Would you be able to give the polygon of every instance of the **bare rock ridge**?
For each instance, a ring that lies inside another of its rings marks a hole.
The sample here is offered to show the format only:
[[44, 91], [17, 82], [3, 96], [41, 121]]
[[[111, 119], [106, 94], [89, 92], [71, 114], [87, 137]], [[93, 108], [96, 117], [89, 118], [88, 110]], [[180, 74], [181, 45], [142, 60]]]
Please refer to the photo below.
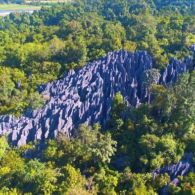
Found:
[[176, 164], [172, 164], [161, 168], [156, 170], [153, 173], [153, 175], [154, 179], [157, 175], [166, 173], [170, 176], [171, 182], [169, 184], [162, 188], [161, 192], [158, 194], [163, 195], [169, 195], [168, 190], [170, 186], [170, 184], [178, 185], [179, 183], [178, 175], [179, 176], [184, 176], [188, 174], [189, 172], [194, 171], [193, 157], [192, 153], [186, 153], [182, 159]]
[[[113, 98], [117, 92], [121, 92], [129, 106], [136, 106], [145, 101], [147, 101], [148, 95], [146, 90], [143, 85], [143, 75], [147, 70], [151, 70], [153, 66], [152, 57], [146, 52], [139, 51], [135, 53], [131, 53], [123, 51], [122, 51], [108, 53], [108, 55], [98, 60], [88, 64], [84, 68], [74, 71], [68, 72], [62, 79], [51, 82], [46, 85], [41, 87], [41, 93], [48, 99], [44, 107], [41, 109], [30, 112], [19, 118], [14, 117], [9, 115], [5, 116], [0, 116], [0, 135], [8, 134], [10, 141], [14, 144], [19, 146], [25, 144], [30, 141], [43, 141], [49, 138], [53, 138], [57, 136], [58, 132], [71, 136], [75, 127], [76, 129], [79, 124], [86, 123], [90, 125], [97, 122], [104, 125], [109, 116], [110, 111]], [[193, 61], [191, 58], [187, 58], [183, 61], [172, 60], [160, 77], [156, 82], [167, 85], [175, 81], [179, 74], [191, 70], [193, 68]]]

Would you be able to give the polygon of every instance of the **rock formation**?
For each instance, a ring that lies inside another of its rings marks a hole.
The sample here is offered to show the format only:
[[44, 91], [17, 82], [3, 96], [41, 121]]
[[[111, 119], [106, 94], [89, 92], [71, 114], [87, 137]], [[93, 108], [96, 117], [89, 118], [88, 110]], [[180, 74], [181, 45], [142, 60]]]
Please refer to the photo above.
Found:
[[[70, 137], [79, 124], [86, 123], [90, 125], [94, 123], [99, 123], [103, 126], [109, 117], [109, 113], [111, 108], [112, 100], [116, 93], [119, 92], [124, 96], [126, 103], [130, 106], [137, 106], [141, 103], [147, 100], [148, 96], [146, 88], [143, 84], [143, 76], [146, 70], [152, 70], [153, 64], [151, 56], [146, 52], [139, 51], [135, 53], [131, 53], [123, 51], [109, 53], [106, 57], [88, 64], [84, 68], [74, 71], [73, 70], [64, 75], [62, 79], [48, 83], [48, 84], [39, 88], [44, 97], [48, 99], [44, 107], [41, 109], [26, 113], [23, 117], [17, 118], [9, 115], [0, 117], [0, 135], [8, 134], [10, 141], [14, 144], [19, 146], [25, 144], [29, 141], [34, 141], [38, 140], [43, 141], [46, 139], [56, 137], [59, 131], [60, 132]], [[167, 85], [173, 82], [177, 79], [178, 75], [193, 68], [193, 62], [191, 58], [187, 58], [183, 61], [172, 60], [160, 77], [154, 82]]]
[[[185, 155], [181, 161], [180, 161], [176, 164], [166, 166], [154, 171], [153, 174], [154, 179], [157, 176], [155, 175], [163, 174], [167, 173], [170, 177], [171, 181], [172, 184], [177, 185], [179, 184], [179, 179], [176, 177], [180, 176], [184, 176], [187, 175], [191, 170], [192, 172], [194, 168], [193, 165], [193, 157], [192, 153], [187, 153], [189, 154], [185, 154]], [[168, 193], [168, 189], [170, 184], [169, 184], [162, 189], [160, 194], [165, 195], [169, 194]]]

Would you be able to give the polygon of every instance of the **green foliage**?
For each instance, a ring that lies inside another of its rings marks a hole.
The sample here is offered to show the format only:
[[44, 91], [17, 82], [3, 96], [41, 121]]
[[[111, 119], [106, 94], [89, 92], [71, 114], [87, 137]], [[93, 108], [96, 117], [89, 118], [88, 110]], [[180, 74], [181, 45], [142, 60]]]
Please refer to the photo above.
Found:
[[[109, 130], [105, 131], [101, 131], [101, 127], [97, 124], [92, 127], [82, 125], [76, 130], [74, 136], [70, 139], [60, 132], [56, 140], [51, 140], [47, 142], [42, 152], [43, 155], [36, 154], [36, 150], [40, 151], [38, 147], [30, 144], [19, 148], [8, 147], [6, 137], [1, 137], [0, 142], [0, 193], [9, 194], [80, 194], [86, 195], [107, 194], [113, 195], [120, 194], [143, 194], [154, 195], [158, 194], [161, 189], [169, 184], [171, 180], [167, 174], [153, 176], [152, 171], [172, 163], [176, 163], [183, 157], [184, 153], [195, 153], [194, 148], [194, 106], [194, 101], [193, 97], [194, 89], [194, 72], [181, 76], [175, 85], [167, 89], [162, 86], [154, 84], [149, 80], [151, 96], [151, 104], [146, 104], [136, 108], [128, 109], [121, 94], [117, 93], [114, 99], [111, 114], [111, 119], [108, 124]], [[194, 173], [178, 178], [180, 182], [178, 186], [171, 184], [169, 190], [170, 194], [194, 194]], [[34, 154], [37, 159], [24, 157], [29, 154]], [[186, 126], [183, 124], [184, 119]]]
[[99, 129], [94, 127], [93, 129], [84, 125], [82, 125], [78, 130], [74, 139], [68, 140], [67, 138], [63, 138], [64, 136], [62, 135], [63, 140], [59, 140], [59, 145], [55, 145], [57, 144], [53, 141], [50, 141], [47, 149], [45, 152], [45, 158], [48, 159], [52, 158], [56, 158], [57, 162], [55, 163], [58, 163], [60, 159], [60, 164], [63, 162], [78, 164], [81, 166], [85, 166], [89, 163], [89, 166], [102, 165], [110, 162], [111, 158], [114, 154], [116, 150], [116, 141], [112, 140], [111, 135], [108, 133], [104, 134], [100, 133]]
[[151, 70], [147, 70], [144, 72], [143, 79], [143, 83], [147, 88], [151, 86], [153, 85], [151, 84], [156, 84], [158, 81], [160, 77], [160, 74], [158, 70], [156, 69], [149, 69]]
[[82, 66], [86, 63], [87, 59], [87, 51], [86, 44], [83, 38], [83, 37], [74, 38], [70, 37], [64, 42], [65, 46], [63, 50], [60, 52], [59, 57], [61, 63], [63, 63], [64, 69], [65, 70], [69, 69], [73, 69], [78, 66]]
[[40, 95], [36, 92], [34, 92], [33, 88], [29, 90], [28, 88], [30, 83], [24, 72], [16, 68], [0, 67], [0, 113], [3, 114], [10, 113], [14, 113], [17, 115], [21, 114], [22, 111], [30, 107], [34, 109], [35, 109], [43, 105], [43, 100]]
[[[4, 18], [0, 18], [0, 114], [11, 114], [19, 115], [27, 109], [37, 109], [44, 105], [44, 99], [37, 91], [38, 86], [61, 77], [65, 71], [81, 67], [87, 62], [101, 57], [110, 51], [124, 49], [129, 51], [146, 50], [154, 56], [155, 68], [146, 72], [143, 76], [144, 83], [148, 88], [150, 104], [144, 104], [136, 108], [127, 108], [122, 94], [117, 93], [113, 101], [111, 112], [111, 118], [107, 125], [107, 130], [102, 130], [98, 123], [92, 127], [82, 125], [76, 130], [74, 136], [70, 139], [61, 133], [59, 133], [57, 140], [50, 140], [44, 145], [42, 154], [37, 146], [28, 145], [20, 148], [15, 148], [8, 145], [6, 137], [0, 137], [0, 194], [77, 194], [81, 195], [98, 194], [133, 194], [158, 194], [163, 187], [171, 183], [168, 175], [158, 175], [153, 179], [151, 172], [155, 169], [177, 162], [183, 157], [184, 153], [195, 153], [195, 75], [193, 71], [180, 77], [177, 83], [167, 88], [156, 84], [161, 69], [165, 67], [170, 57], [182, 58], [190, 54], [188, 47], [195, 43], [195, 25], [194, 4], [193, 0], [174, 0], [170, 1], [156, 0], [145, 1], [129, 0], [79, 0], [72, 3], [57, 5], [50, 7], [43, 7], [40, 12], [35, 12], [31, 15], [25, 14], [11, 14]], [[170, 185], [169, 190], [171, 194], [195, 194], [195, 181], [194, 172], [179, 178], [179, 186]], [[27, 158], [29, 154], [32, 154], [31, 159]]]
[[146, 134], [148, 135], [143, 135], [140, 139], [140, 143], [139, 143], [142, 154], [140, 158], [140, 160], [144, 165], [144, 167], [148, 167], [151, 169], [156, 169], [162, 167], [163, 165], [167, 165], [173, 162], [178, 162], [178, 160], [180, 160], [184, 153], [182, 146], [182, 145], [176, 142], [171, 135], [167, 135], [160, 137], [158, 137], [154, 135]]
[[122, 195], [123, 194], [128, 194], [133, 195], [143, 194], [150, 195], [148, 194], [156, 195], [155, 191], [153, 190], [151, 186], [152, 180], [152, 175], [150, 174], [140, 174], [132, 173], [127, 167], [127, 170], [126, 168], [122, 174], [121, 173], [119, 184], [120, 184], [118, 187]]
[[177, 186], [171, 185], [170, 189], [169, 190], [170, 193], [175, 195], [184, 194], [189, 195], [187, 194], [192, 195], [195, 193], [195, 175], [194, 173], [190, 173], [190, 174], [184, 177], [180, 177], [180, 181], [179, 186]]
[[[191, 72], [180, 77], [177, 83], [172, 87], [166, 89], [162, 86], [154, 84], [153, 78], [155, 74], [147, 81], [147, 78], [145, 79], [150, 87], [151, 99], [151, 104], [142, 105], [135, 109], [128, 110], [125, 106], [121, 95], [117, 94], [113, 102], [112, 113], [112, 119], [108, 125], [113, 137], [118, 143], [117, 152], [114, 159], [123, 158], [123, 163], [119, 164], [121, 168], [125, 168], [127, 165], [131, 166], [134, 170], [150, 171], [172, 163], [178, 162], [181, 159], [185, 152], [194, 152], [193, 146], [194, 142], [194, 128], [195, 122], [194, 115], [194, 96], [195, 98], [194, 92], [195, 88], [194, 81], [194, 72]], [[123, 118], [120, 113], [125, 114]], [[118, 122], [120, 118], [120, 123]]]
[[[124, 49], [129, 51], [142, 50], [147, 50], [154, 58], [155, 69], [163, 69], [168, 62], [169, 57], [173, 57], [182, 58], [190, 54], [188, 47], [195, 43], [194, 35], [195, 29], [195, 16], [193, 10], [195, 4], [191, 1], [179, 1], [175, 0], [170, 2], [159, 0], [153, 0], [147, 1], [143, 0], [137, 1], [119, 0], [112, 0], [92, 1], [86, 0], [80, 1], [78, 0], [73, 2], [49, 7], [43, 7], [39, 12], [35, 12], [31, 15], [25, 14], [12, 14], [4, 18], [0, 18], [0, 77], [5, 79], [6, 82], [0, 81], [1, 88], [0, 89], [2, 97], [0, 97], [0, 114], [5, 114], [12, 113], [19, 115], [28, 107], [34, 108], [41, 105], [39, 103], [31, 104], [32, 96], [37, 98], [36, 90], [38, 86], [60, 77], [68, 70], [81, 67], [89, 61], [99, 58], [111, 51]], [[18, 81], [14, 81], [14, 72], [18, 72], [17, 77]], [[22, 82], [22, 89], [18, 89], [17, 84]], [[5, 65], [8, 69], [4, 69]], [[40, 102], [39, 99], [35, 102]]]
[[117, 194], [115, 190], [115, 188], [116, 188], [118, 184], [119, 174], [115, 171], [113, 171], [107, 168], [101, 168], [99, 172], [94, 175], [94, 180], [97, 184], [98, 190], [99, 188], [99, 193], [102, 194], [115, 195]]
[[8, 139], [4, 136], [3, 136], [1, 137], [0, 138], [0, 160], [5, 154], [5, 153], [9, 146], [7, 140]]
[[[80, 130], [79, 135], [75, 141], [78, 143], [80, 142], [82, 148], [81, 149], [84, 153], [84, 150], [87, 154], [92, 156], [90, 158], [94, 160], [94, 162], [99, 163], [109, 163], [110, 161], [111, 156], [113, 155], [116, 150], [115, 148], [116, 144], [116, 142], [111, 139], [111, 135], [108, 133], [104, 135], [95, 130], [92, 130], [84, 126], [81, 126], [79, 130]], [[92, 133], [90, 132], [91, 130], [92, 132]]]
[[110, 127], [111, 125], [114, 129], [115, 127], [114, 131], [118, 132], [123, 124], [123, 120], [122, 119], [124, 116], [126, 107], [125, 102], [122, 95], [118, 91], [115, 96], [113, 100], [111, 112], [111, 116], [113, 120], [111, 121], [110, 122]]
[[33, 191], [35, 193], [51, 194], [56, 190], [57, 176], [59, 176], [57, 169], [54, 169], [51, 165], [47, 164], [47, 165], [42, 163], [37, 160], [30, 160], [26, 165], [24, 169], [23, 178], [23, 185], [24, 183], [23, 189], [24, 191], [29, 192]]
[[69, 164], [67, 164], [63, 169], [63, 174], [64, 181], [62, 181], [62, 183], [60, 187], [62, 192], [66, 194], [71, 194], [75, 192], [79, 193], [80, 192], [85, 191], [85, 186], [86, 182], [85, 178], [81, 175], [80, 171], [76, 169], [72, 166]]

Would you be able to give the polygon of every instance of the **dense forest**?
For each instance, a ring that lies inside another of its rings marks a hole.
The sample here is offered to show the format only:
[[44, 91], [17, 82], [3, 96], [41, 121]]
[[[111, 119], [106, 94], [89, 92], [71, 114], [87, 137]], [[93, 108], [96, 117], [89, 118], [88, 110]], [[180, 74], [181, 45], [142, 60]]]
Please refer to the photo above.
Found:
[[153, 171], [160, 168], [178, 162], [186, 154], [195, 154], [195, 136], [194, 132], [195, 110], [195, 73], [190, 73], [182, 75], [177, 83], [168, 88], [158, 85], [152, 85], [150, 89], [152, 93], [153, 99], [152, 104], [143, 104], [139, 107], [134, 109], [127, 107], [121, 94], [117, 93], [114, 98], [111, 113], [111, 118], [107, 125], [107, 129], [102, 130], [100, 126], [96, 123], [92, 128], [82, 124], [76, 131], [74, 137], [68, 139], [64, 134], [59, 134], [55, 140], [49, 140], [45, 143], [30, 143], [19, 148], [9, 146], [5, 137], [0, 137], [0, 193], [5, 194], [66, 194], [70, 195], [91, 194], [103, 194], [108, 195], [123, 194], [150, 195], [160, 193], [163, 187], [169, 184], [168, 192], [171, 194], [192, 195], [195, 193], [195, 174], [192, 172], [185, 176], [178, 177], [179, 185], [170, 184], [171, 179], [168, 174], [159, 174], [154, 177]]
[[[36, 91], [38, 86], [47, 82], [61, 77], [65, 71], [83, 66], [89, 61], [97, 59], [111, 51], [123, 49], [130, 51], [141, 50], [146, 50], [152, 54], [155, 60], [155, 66], [159, 69], [163, 69], [171, 58], [181, 58], [190, 55], [189, 48], [195, 41], [195, 22], [194, 3], [189, 1], [172, 1], [170, 7], [167, 7], [166, 1], [156, 1], [147, 3], [144, 1], [128, 1], [124, 0], [118, 1], [88, 1], [84, 1], [44, 8], [40, 11], [35, 11], [32, 15], [26, 14], [11, 14], [0, 19], [0, 90], [1, 94], [0, 99], [0, 114], [14, 113], [15, 115], [19, 115], [27, 109], [40, 107], [45, 102]], [[185, 5], [186, 9], [178, 9]], [[175, 7], [175, 3], [179, 8]]]
[[[74, 137], [69, 139], [59, 134], [56, 140], [49, 140], [40, 147], [40, 143], [33, 143], [17, 148], [8, 144], [6, 137], [0, 137], [0, 194], [7, 194], [93, 194], [150, 195], [160, 193], [163, 187], [169, 184], [171, 180], [168, 174], [161, 174], [153, 178], [152, 170], [180, 161], [186, 153], [195, 153], [195, 73], [192, 71], [181, 76], [175, 84], [166, 88], [160, 85], [153, 85], [149, 86], [152, 96], [152, 104], [143, 104], [137, 108], [131, 108], [127, 107], [121, 93], [116, 94], [112, 104], [111, 117], [104, 131], [97, 123], [91, 127], [82, 125], [76, 131]], [[138, 0], [82, 0], [50, 7], [43, 7], [40, 11], [36, 11], [32, 14], [10, 14], [9, 16], [0, 18], [0, 115], [11, 114], [18, 116], [30, 109], [36, 109], [44, 105], [45, 99], [38, 92], [39, 86], [63, 76], [65, 72], [82, 67], [88, 62], [102, 57], [108, 52], [118, 50], [126, 50], [132, 52], [139, 50], [146, 50], [153, 56], [156, 69], [163, 70], [171, 58], [181, 59], [192, 54], [189, 48], [195, 43], [195, 4], [193, 0]], [[191, 173], [183, 177], [179, 177], [179, 186], [169, 185], [169, 194], [195, 194], [195, 174]]]

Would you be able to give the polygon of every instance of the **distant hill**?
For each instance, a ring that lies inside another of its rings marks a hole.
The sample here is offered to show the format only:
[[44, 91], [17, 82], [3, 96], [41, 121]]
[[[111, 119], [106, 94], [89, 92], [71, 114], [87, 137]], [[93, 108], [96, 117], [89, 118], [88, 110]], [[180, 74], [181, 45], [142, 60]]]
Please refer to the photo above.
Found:
[[187, 11], [185, 10], [191, 11], [189, 10], [194, 11], [195, 9], [195, 1], [193, 0], [153, 0], [154, 3], [157, 9], [170, 9], [182, 11]]
[[51, 3], [65, 3], [71, 0], [0, 0], [0, 4], [13, 4], [11, 3], [16, 4], [32, 4], [30, 3], [34, 4], [38, 4]]
[[8, 4], [12, 3], [17, 4], [23, 4], [24, 2], [24, 0], [0, 0], [0, 4]]

